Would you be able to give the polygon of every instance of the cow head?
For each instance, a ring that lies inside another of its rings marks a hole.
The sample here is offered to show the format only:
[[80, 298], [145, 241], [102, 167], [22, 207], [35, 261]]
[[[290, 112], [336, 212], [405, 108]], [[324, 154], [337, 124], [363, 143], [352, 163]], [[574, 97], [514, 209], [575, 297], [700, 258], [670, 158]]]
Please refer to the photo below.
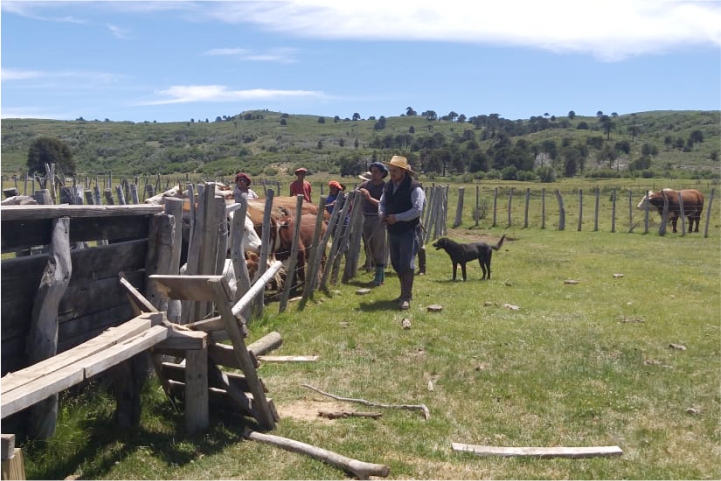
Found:
[[658, 192], [654, 192], [650, 189], [647, 193], [642, 199], [637, 206], [637, 209], [641, 210], [645, 210], [647, 203], [654, 207], [658, 208], [662, 208], [664, 203], [664, 193], [670, 193], [674, 190], [669, 188], [665, 188]]

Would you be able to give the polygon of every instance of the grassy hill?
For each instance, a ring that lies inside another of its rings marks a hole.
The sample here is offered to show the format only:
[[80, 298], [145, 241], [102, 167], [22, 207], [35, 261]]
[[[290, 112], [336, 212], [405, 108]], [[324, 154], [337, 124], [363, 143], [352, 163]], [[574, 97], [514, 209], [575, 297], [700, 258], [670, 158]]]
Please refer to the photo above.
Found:
[[[327, 172], [334, 175], [354, 174], [375, 159], [383, 160], [398, 152], [407, 155], [428, 174], [465, 176], [463, 180], [499, 176], [505, 151], [495, 150], [504, 139], [528, 161], [553, 166], [560, 177], [564, 175], [563, 149], [570, 146], [586, 146], [587, 152], [583, 168], [576, 174], [591, 175], [600, 171], [617, 171], [617, 176], [627, 170], [629, 164], [651, 150], [645, 174], [637, 169], [635, 176], [718, 178], [719, 152], [721, 148], [721, 111], [657, 111], [610, 117], [613, 127], [607, 132], [597, 117], [535, 117], [525, 120], [492, 119], [473, 125], [473, 117], [465, 121], [429, 120], [418, 115], [354, 120], [306, 115], [292, 115], [268, 111], [249, 111], [213, 122], [138, 123], [91, 120], [63, 121], [28, 119], [3, 119], [2, 124], [2, 173], [5, 177], [24, 172], [29, 147], [34, 140], [44, 136], [58, 138], [69, 145], [80, 175], [114, 174], [125, 175], [194, 173], [206, 176], [230, 175], [239, 169], [268, 177], [284, 175], [301, 164], [314, 172]], [[468, 159], [479, 152], [495, 155], [482, 169], [468, 165]], [[628, 153], [621, 152], [613, 162], [603, 158], [603, 146], [613, 150], [628, 142]], [[550, 140], [560, 152], [555, 159], [542, 154]], [[443, 170], [433, 158], [450, 159]], [[702, 137], [702, 142], [688, 142], [693, 135]]]

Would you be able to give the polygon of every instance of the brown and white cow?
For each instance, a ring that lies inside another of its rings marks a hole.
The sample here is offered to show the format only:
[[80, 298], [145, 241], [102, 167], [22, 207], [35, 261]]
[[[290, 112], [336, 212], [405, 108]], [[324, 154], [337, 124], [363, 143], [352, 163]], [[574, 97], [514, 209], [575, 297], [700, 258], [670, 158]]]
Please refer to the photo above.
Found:
[[[298, 250], [296, 261], [295, 275], [289, 278], [292, 283], [297, 275], [298, 282], [305, 282], [306, 278], [305, 273], [306, 263], [310, 256], [310, 249], [314, 248], [313, 241], [317, 214], [306, 213], [301, 215], [301, 224], [299, 229]], [[287, 215], [277, 220], [276, 228], [271, 230], [271, 235], [270, 244], [272, 247], [272, 252], [275, 259], [285, 262], [289, 260], [291, 253], [293, 242], [293, 235], [295, 231], [295, 216]], [[321, 224], [320, 239], [324, 236], [327, 226], [325, 220]], [[326, 255], [323, 251], [321, 261], [321, 267], [325, 264]]]
[[[683, 205], [684, 214], [689, 220], [689, 227], [688, 232], [699, 232], [700, 217], [703, 210], [704, 198], [701, 192], [695, 189], [685, 189], [677, 191], [669, 188], [656, 192], [649, 190], [636, 207], [640, 210], [645, 210], [647, 205], [655, 207], [661, 215], [663, 215], [664, 197], [668, 200], [668, 215], [673, 228], [673, 232], [677, 232], [677, 221], [681, 213], [680, 209], [679, 194]], [[693, 227], [695, 221], [695, 231]]]

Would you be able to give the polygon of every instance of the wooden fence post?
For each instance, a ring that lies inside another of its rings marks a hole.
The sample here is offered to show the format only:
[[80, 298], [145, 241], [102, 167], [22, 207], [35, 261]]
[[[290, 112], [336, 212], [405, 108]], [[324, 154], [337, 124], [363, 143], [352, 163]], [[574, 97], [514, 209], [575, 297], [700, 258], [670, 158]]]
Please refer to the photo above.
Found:
[[704, 238], [708, 238], [708, 230], [710, 219], [712, 204], [714, 198], [715, 190], [713, 187], [711, 190], [711, 194], [708, 202], [707, 207], [706, 221], [704, 229]]
[[498, 187], [494, 188], [493, 210], [493, 214], [492, 227], [496, 227], [497, 223], [497, 207]]
[[525, 201], [524, 218], [524, 228], [528, 228], [528, 216], [529, 212], [530, 196], [530, 188], [527, 188], [526, 191]]
[[546, 218], [546, 211], [545, 194], [546, 192], [545, 187], [543, 187], [541, 193], [542, 214], [541, 212], [542, 221], [541, 228], [544, 229], [546, 228], [545, 222]]
[[559, 225], [558, 230], [565, 230], [565, 209], [562, 196], [560, 190], [556, 189], [555, 193], [559, 206]]
[[582, 230], [583, 210], [583, 189], [579, 189], [579, 212], [578, 225], [577, 229], [579, 232]]
[[616, 209], [616, 191], [615, 187], [612, 191], [612, 215], [611, 224], [612, 222], [611, 232], [614, 233], [615, 231]]
[[511, 187], [509, 192], [508, 205], [508, 227], [512, 227], [512, 201], [514, 193], [514, 189], [515, 188]]
[[[27, 338], [28, 354], [28, 360], [31, 365], [51, 357], [57, 354], [58, 332], [58, 307], [69, 283], [72, 273], [72, 265], [69, 240], [70, 217], [63, 217], [53, 220], [53, 230], [48, 261], [35, 297], [32, 310], [30, 330]], [[31, 411], [29, 430], [31, 437], [39, 439], [46, 439], [52, 437], [55, 431], [58, 409], [58, 395], [54, 394], [48, 398], [34, 405]]]
[[595, 205], [594, 226], [594, 231], [598, 231], [599, 216], [600, 194], [600, 188], [596, 186], [595, 193]]
[[685, 236], [686, 232], [686, 218], [684, 208], [682, 195], [681, 191], [678, 192], [679, 206], [680, 214], [681, 226], [681, 230], [682, 236]]
[[357, 191], [353, 197], [353, 203], [357, 207], [352, 211], [349, 223], [350, 232], [349, 235], [349, 245], [342, 279], [342, 283], [346, 283], [357, 275], [358, 263], [360, 252], [363, 223], [363, 217], [361, 205], [362, 200], [360, 195]]
[[632, 189], [629, 189], [629, 193], [628, 191], [629, 197], [628, 196], [629, 204], [629, 232], [630, 232], [634, 229], [633, 218], [633, 204], [632, 193]]
[[465, 187], [458, 187], [458, 201], [455, 219], [454, 221], [453, 228], [458, 227], [461, 223], [463, 208]]
[[476, 185], [475, 209], [475, 213], [474, 217], [475, 221], [476, 228], [479, 224], [480, 214], [480, 210], [479, 187], [480, 186]]
[[279, 303], [279, 313], [286, 311], [289, 296], [297, 264], [297, 257], [299, 249], [299, 241], [302, 218], [302, 206], [304, 197], [301, 193], [296, 196], [296, 209], [295, 222], [292, 240], [288, 271], [286, 282]]

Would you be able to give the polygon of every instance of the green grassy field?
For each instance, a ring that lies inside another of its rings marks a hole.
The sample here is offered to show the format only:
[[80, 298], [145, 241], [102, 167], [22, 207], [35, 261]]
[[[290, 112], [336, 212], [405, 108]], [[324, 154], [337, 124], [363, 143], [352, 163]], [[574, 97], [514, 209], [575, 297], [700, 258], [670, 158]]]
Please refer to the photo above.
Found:
[[[522, 228], [525, 190], [515, 190], [512, 225], [507, 225], [508, 184], [496, 184], [502, 192], [496, 228], [487, 216], [476, 226], [471, 214], [475, 198], [467, 185], [463, 223], [447, 235], [457, 240], [485, 239], [494, 242], [504, 233], [509, 236], [500, 251], [494, 253], [492, 281], [481, 281], [478, 263], [469, 265], [467, 282], [452, 282], [449, 257], [428, 244], [428, 276], [417, 277], [411, 311], [396, 311], [399, 282], [389, 271], [386, 284], [361, 297], [355, 292], [373, 278], [364, 272], [349, 283], [332, 286], [330, 296], [318, 292], [302, 311], [295, 302], [281, 315], [270, 302], [262, 319], [251, 321], [249, 343], [274, 330], [284, 337], [278, 355], [319, 355], [319, 361], [299, 364], [263, 364], [259, 371], [283, 419], [272, 433], [302, 441], [364, 461], [390, 465], [390, 479], [721, 479], [719, 421], [721, 369], [721, 281], [721, 227], [718, 200], [714, 200], [708, 238], [700, 234], [657, 236], [659, 216], [652, 212], [649, 234], [643, 234], [643, 222], [628, 234], [628, 198], [619, 201], [616, 233], [611, 233], [609, 193], [602, 184], [599, 231], [593, 232], [592, 198], [585, 199], [582, 231], [577, 231], [577, 189], [592, 192], [593, 184], [531, 185], [536, 193], [546, 186], [547, 225], [540, 229], [540, 203], [535, 196], [529, 209], [530, 227]], [[108, 395], [89, 390], [79, 397], [63, 396], [57, 434], [52, 440], [24, 445], [27, 476], [33, 479], [61, 479], [69, 475], [92, 479], [339, 479], [343, 473], [325, 463], [241, 438], [248, 421], [233, 415], [213, 411], [211, 429], [199, 436], [185, 435], [182, 405], [175, 409], [154, 380], [146, 387], [141, 428], [119, 433], [112, 421], [113, 402]], [[451, 442], [500, 446], [621, 446], [622, 457], [580, 459], [483, 458], [451, 451]], [[303, 382], [338, 396], [389, 404], [426, 404], [432, 416], [427, 420], [417, 411], [375, 408], [332, 400], [302, 386]], [[381, 419], [352, 418], [332, 420], [318, 418], [318, 410], [381, 411]], [[555, 187], [563, 190], [567, 208], [566, 231], [558, 231]], [[450, 187], [449, 227], [455, 215], [457, 184]], [[427, 312], [427, 305], [443, 305], [442, 312]], [[411, 330], [401, 329], [403, 318], [411, 320]], [[485, 200], [496, 186], [484, 184]], [[634, 210], [634, 222], [642, 221], [644, 213]], [[671, 344], [686, 346], [686, 350], [672, 349]]]

